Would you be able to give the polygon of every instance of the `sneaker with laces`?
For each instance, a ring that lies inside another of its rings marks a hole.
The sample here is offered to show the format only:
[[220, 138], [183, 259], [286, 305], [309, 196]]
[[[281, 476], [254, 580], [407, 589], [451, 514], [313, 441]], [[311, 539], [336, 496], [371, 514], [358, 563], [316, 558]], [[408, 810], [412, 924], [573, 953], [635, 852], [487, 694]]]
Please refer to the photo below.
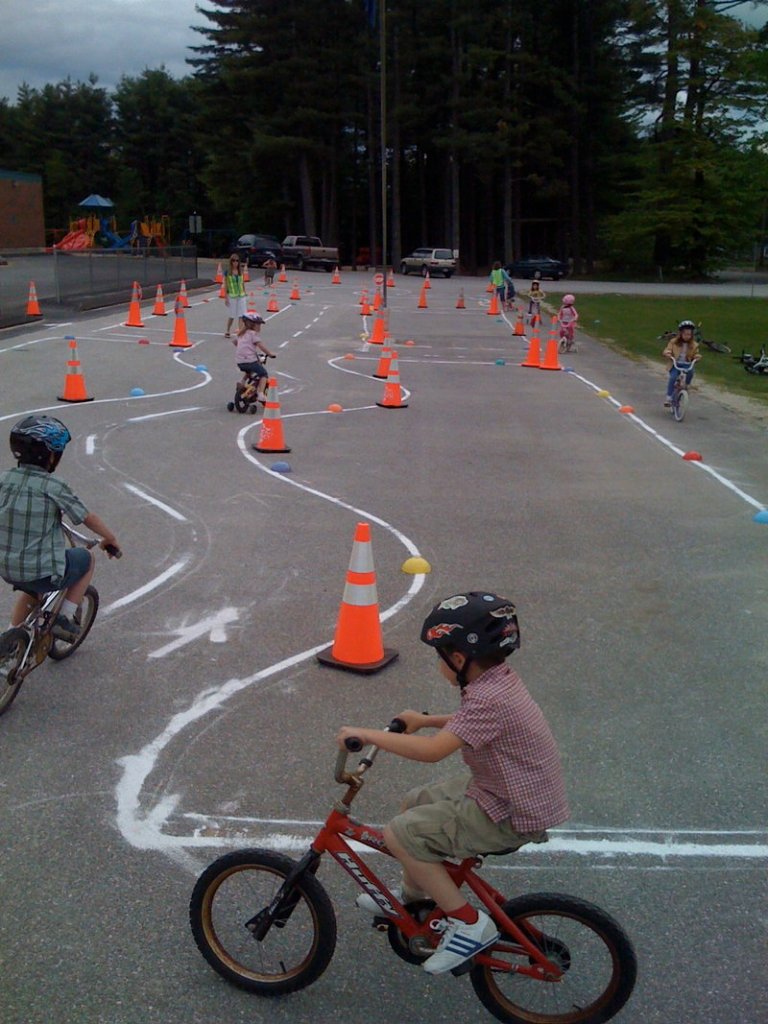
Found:
[[56, 638], [71, 642], [77, 639], [81, 632], [81, 628], [78, 623], [62, 614], [58, 614], [56, 618], [52, 629], [52, 633]]
[[422, 965], [426, 972], [433, 975], [440, 974], [453, 970], [496, 942], [499, 937], [499, 933], [492, 919], [480, 910], [478, 921], [471, 925], [457, 919], [449, 917], [442, 921], [435, 922], [433, 927], [441, 926], [443, 933], [441, 940], [435, 951]]

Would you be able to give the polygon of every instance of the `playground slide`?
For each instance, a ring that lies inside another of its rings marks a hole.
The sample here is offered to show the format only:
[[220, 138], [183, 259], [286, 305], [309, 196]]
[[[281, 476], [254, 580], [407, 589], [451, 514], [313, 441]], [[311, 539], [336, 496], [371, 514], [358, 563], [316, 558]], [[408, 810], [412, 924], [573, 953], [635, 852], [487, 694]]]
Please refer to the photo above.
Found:
[[122, 238], [118, 235], [108, 230], [102, 230], [101, 233], [110, 243], [106, 248], [114, 249], [117, 248], [123, 248], [130, 245], [131, 238], [130, 234]]
[[57, 244], [57, 248], [67, 250], [77, 250], [91, 247], [91, 240], [88, 234], [83, 231], [71, 231]]

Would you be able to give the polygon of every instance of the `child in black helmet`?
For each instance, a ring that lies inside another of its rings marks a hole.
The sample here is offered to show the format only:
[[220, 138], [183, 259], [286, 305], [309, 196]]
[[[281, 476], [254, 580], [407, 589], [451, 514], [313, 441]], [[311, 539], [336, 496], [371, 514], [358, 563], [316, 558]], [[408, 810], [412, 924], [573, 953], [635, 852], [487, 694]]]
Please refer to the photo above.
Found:
[[[447, 927], [439, 945], [423, 966], [431, 975], [450, 971], [494, 943], [499, 936], [491, 918], [468, 904], [441, 863], [446, 858], [463, 858], [494, 851], [512, 851], [529, 842], [545, 842], [547, 829], [569, 818], [558, 750], [545, 718], [516, 673], [505, 664], [505, 658], [520, 646], [516, 607], [506, 599], [483, 591], [458, 594], [439, 603], [424, 622], [420, 639], [437, 650], [440, 672], [449, 683], [460, 688], [461, 706], [454, 714], [432, 715], [409, 710], [398, 715], [406, 724], [406, 734], [344, 726], [337, 735], [340, 748], [350, 735], [415, 761], [438, 762], [459, 750], [469, 771], [460, 777], [413, 790], [405, 797], [403, 812], [390, 821], [384, 833], [388, 848], [403, 866], [402, 901], [431, 897], [447, 915]], [[358, 906], [377, 914], [382, 912], [366, 893], [357, 898]], [[425, 727], [440, 730], [429, 736], [412, 735]]]
[[10, 447], [18, 465], [0, 476], [0, 577], [22, 590], [12, 613], [11, 626], [20, 625], [34, 604], [28, 592], [43, 593], [66, 588], [66, 595], [53, 629], [53, 634], [70, 642], [81, 633], [75, 615], [93, 574], [94, 566], [92, 552], [82, 547], [68, 548], [60, 525], [63, 513], [76, 525], [82, 523], [103, 539], [100, 545], [113, 558], [119, 545], [114, 534], [96, 514], [89, 511], [65, 483], [52, 477], [71, 436], [66, 426], [54, 417], [30, 415], [17, 422], [10, 432]]

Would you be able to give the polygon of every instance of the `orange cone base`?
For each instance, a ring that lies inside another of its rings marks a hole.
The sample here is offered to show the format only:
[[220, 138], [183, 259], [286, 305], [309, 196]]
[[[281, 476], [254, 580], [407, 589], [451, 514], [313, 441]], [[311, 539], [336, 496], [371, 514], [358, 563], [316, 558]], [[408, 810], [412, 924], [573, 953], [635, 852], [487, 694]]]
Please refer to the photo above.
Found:
[[66, 402], [72, 404], [83, 402], [89, 402], [95, 399], [92, 397], [77, 397], [79, 398], [57, 396], [58, 401]]
[[393, 409], [408, 408], [408, 403], [403, 402], [399, 402], [396, 404], [392, 404], [381, 402], [374, 403], [379, 407], [387, 409]]
[[289, 453], [292, 449], [289, 447], [269, 447], [258, 444], [252, 444], [252, 449], [258, 452], [270, 454], [271, 453]]
[[358, 664], [343, 661], [333, 656], [333, 645], [317, 654], [317, 660], [324, 665], [355, 673], [367, 675], [377, 672], [396, 659], [400, 655], [397, 650], [384, 648], [382, 658], [374, 662]]

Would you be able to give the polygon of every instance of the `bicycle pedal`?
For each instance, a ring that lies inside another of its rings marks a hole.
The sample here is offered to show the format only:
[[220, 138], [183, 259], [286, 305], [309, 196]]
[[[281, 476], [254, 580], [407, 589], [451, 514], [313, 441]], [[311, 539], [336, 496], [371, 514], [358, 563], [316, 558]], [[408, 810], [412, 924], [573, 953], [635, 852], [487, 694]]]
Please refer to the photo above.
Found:
[[375, 931], [384, 932], [388, 931], [390, 921], [385, 917], [378, 916], [373, 918], [371, 924]]

